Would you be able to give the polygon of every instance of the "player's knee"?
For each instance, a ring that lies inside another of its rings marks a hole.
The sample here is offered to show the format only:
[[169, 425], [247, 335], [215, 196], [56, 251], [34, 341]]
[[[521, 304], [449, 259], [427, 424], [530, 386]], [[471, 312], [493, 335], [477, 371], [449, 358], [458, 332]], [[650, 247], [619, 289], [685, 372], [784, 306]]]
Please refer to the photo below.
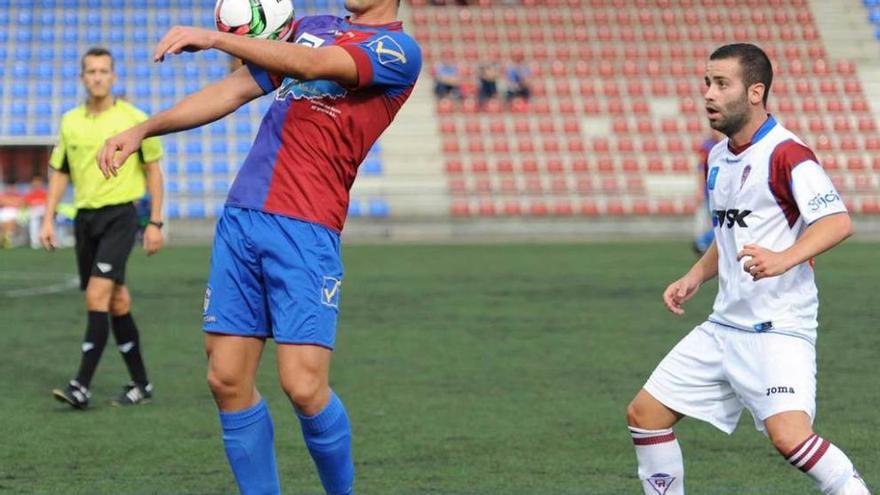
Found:
[[129, 293], [125, 290], [120, 292], [114, 292], [110, 302], [110, 310], [113, 315], [118, 316], [124, 315], [130, 312], [131, 304], [131, 299]]
[[635, 427], [641, 427], [644, 422], [644, 411], [638, 403], [638, 398], [631, 400], [626, 409], [627, 425]]
[[282, 379], [282, 387], [294, 406], [308, 415], [319, 412], [329, 394], [322, 380], [316, 377], [308, 376], [302, 376], [290, 379]]
[[207, 382], [212, 393], [217, 400], [230, 399], [237, 397], [247, 391], [248, 387], [243, 378], [232, 373], [228, 373], [210, 366], [207, 375]]
[[800, 430], [779, 428], [774, 430], [769, 430], [768, 435], [775, 448], [781, 455], [785, 456], [792, 452], [797, 447], [812, 434], [812, 432], [806, 433]]

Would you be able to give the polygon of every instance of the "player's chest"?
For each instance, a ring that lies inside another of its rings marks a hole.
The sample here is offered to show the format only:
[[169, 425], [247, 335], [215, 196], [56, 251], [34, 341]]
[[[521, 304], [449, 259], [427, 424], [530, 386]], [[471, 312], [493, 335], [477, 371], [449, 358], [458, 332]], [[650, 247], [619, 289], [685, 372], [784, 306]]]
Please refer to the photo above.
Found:
[[707, 186], [711, 200], [716, 206], [729, 207], [735, 207], [739, 206], [757, 208], [772, 200], [772, 195], [769, 189], [768, 160], [759, 156], [746, 156], [741, 158], [733, 157], [722, 157], [710, 164], [707, 179]]

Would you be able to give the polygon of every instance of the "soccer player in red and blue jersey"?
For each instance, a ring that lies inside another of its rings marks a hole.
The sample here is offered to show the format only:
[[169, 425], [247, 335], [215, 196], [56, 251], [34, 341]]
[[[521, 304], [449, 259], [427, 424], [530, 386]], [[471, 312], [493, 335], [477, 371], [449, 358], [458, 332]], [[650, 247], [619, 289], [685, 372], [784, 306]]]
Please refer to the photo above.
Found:
[[358, 165], [410, 95], [421, 68], [421, 49], [396, 20], [399, 0], [345, 0], [351, 17], [313, 16], [298, 20], [289, 42], [261, 40], [188, 27], [173, 27], [156, 48], [155, 60], [184, 51], [218, 49], [246, 61], [245, 65], [223, 80], [185, 98], [174, 107], [108, 140], [98, 157], [99, 167], [109, 177], [145, 138], [201, 126], [225, 116], [250, 100], [275, 90], [275, 100], [264, 117], [254, 143], [237, 176], [216, 229], [204, 309], [209, 384], [219, 409], [225, 450], [240, 491], [245, 494], [280, 494], [271, 415], [254, 382], [266, 337], [276, 340], [280, 381], [299, 418], [303, 435], [327, 494], [353, 494], [354, 470], [351, 448], [351, 429], [344, 405], [327, 384], [343, 277], [339, 241]]

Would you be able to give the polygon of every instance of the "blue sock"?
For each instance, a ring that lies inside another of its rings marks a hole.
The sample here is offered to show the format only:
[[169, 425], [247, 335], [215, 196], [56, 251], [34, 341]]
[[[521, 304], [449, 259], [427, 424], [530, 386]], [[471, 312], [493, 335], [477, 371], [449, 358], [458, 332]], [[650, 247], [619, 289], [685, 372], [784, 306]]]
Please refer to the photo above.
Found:
[[335, 393], [331, 391], [331, 397], [329, 402], [323, 410], [315, 416], [307, 417], [298, 414], [300, 421], [305, 442], [315, 463], [324, 488], [328, 495], [349, 495], [353, 493], [354, 471], [351, 444], [351, 428], [346, 411], [342, 403]]
[[250, 408], [234, 412], [219, 412], [223, 433], [223, 442], [227, 457], [242, 495], [258, 495], [280, 494], [280, 486], [275, 457], [274, 440], [274, 429], [271, 415], [263, 399], [258, 404]]

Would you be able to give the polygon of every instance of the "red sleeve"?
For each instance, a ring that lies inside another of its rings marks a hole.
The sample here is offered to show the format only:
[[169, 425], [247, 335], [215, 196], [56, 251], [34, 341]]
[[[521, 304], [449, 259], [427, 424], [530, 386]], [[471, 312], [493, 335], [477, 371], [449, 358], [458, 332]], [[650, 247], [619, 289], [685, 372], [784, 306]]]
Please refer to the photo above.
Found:
[[805, 146], [792, 140], [787, 140], [777, 145], [771, 156], [770, 163], [770, 188], [787, 219], [790, 226], [794, 225], [800, 215], [799, 209], [792, 190], [792, 170], [798, 165], [806, 161], [819, 162], [811, 150]]
[[364, 88], [372, 84], [373, 78], [373, 66], [370, 58], [364, 50], [364, 49], [356, 45], [344, 45], [340, 47], [348, 52], [355, 62], [358, 76], [356, 89]]

